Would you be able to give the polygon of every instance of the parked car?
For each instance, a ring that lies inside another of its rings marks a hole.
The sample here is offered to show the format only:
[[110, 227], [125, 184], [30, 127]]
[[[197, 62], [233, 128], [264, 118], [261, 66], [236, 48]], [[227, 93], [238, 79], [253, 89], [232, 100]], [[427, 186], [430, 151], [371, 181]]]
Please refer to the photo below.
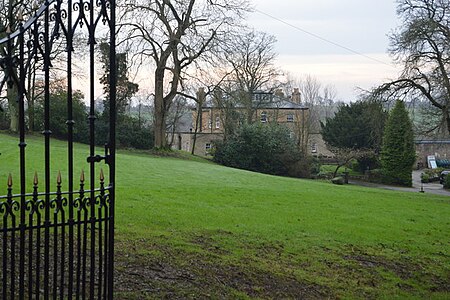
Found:
[[445, 170], [441, 172], [440, 175], [440, 183], [443, 184], [444, 184], [445, 179], [448, 174], [450, 174], [450, 170]]

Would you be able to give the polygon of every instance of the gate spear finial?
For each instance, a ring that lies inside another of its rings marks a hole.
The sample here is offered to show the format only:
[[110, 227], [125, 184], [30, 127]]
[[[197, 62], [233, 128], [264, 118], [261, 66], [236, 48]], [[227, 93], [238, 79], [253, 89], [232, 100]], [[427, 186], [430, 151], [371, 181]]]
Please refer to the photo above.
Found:
[[82, 170], [80, 177], [80, 183], [84, 183], [85, 179], [85, 177], [84, 170]]
[[33, 182], [33, 184], [36, 188], [38, 185], [38, 175], [36, 170], [35, 172]]
[[10, 174], [9, 172], [8, 181], [7, 179], [7, 184], [8, 188], [12, 188], [13, 183], [12, 178], [11, 172]]
[[58, 187], [60, 187], [62, 182], [61, 173], [62, 172], [58, 171], [57, 179], [57, 183]]

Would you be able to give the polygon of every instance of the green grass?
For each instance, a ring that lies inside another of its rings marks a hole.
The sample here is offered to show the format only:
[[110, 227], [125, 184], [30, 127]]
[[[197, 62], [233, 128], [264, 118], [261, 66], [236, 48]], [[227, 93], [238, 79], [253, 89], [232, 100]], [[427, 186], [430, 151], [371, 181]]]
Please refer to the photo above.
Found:
[[[406, 193], [352, 186], [338, 186], [316, 181], [277, 177], [222, 167], [206, 161], [177, 153], [178, 158], [150, 155], [146, 152], [119, 151], [117, 159], [117, 200], [116, 205], [117, 259], [117, 299], [172, 298], [298, 298], [352, 298], [417, 299], [426, 298], [445, 299], [450, 297], [450, 199], [446, 197], [415, 193]], [[17, 140], [0, 133], [0, 189], [9, 171], [17, 178]], [[43, 169], [43, 145], [40, 137], [31, 137], [27, 149], [30, 181], [34, 169]], [[56, 140], [52, 145], [52, 170], [66, 170], [64, 143]], [[89, 149], [84, 145], [76, 145], [77, 169], [88, 169], [86, 158]]]

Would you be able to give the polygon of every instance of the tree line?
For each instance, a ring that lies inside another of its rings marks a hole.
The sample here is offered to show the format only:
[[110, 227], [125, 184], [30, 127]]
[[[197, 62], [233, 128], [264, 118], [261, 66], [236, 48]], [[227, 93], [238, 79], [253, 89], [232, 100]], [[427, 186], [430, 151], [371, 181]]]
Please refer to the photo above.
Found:
[[[146, 96], [153, 101], [152, 126], [137, 134], [141, 140], [152, 140], [146, 145], [158, 148], [170, 147], [167, 132], [181, 113], [183, 104], [191, 100], [199, 110], [207, 97], [215, 97], [223, 108], [233, 107], [238, 103], [245, 108], [248, 125], [256, 108], [252, 100], [252, 94], [259, 90], [274, 92], [280, 89], [291, 90], [294, 81], [276, 67], [274, 46], [277, 40], [269, 34], [257, 31], [244, 25], [245, 15], [252, 10], [251, 3], [246, 0], [223, 0], [213, 1], [191, 0], [117, 1], [118, 16], [117, 39], [118, 112], [124, 139], [143, 126], [140, 116], [137, 121], [128, 113], [133, 98], [137, 98], [139, 87], [130, 74], [142, 69], [151, 70], [140, 75], [147, 86], [152, 86], [153, 94]], [[390, 34], [391, 44], [389, 50], [397, 63], [403, 66], [403, 71], [399, 78], [383, 84], [368, 92], [371, 99], [384, 105], [404, 98], [421, 104], [421, 128], [417, 127], [415, 132], [450, 134], [450, 81], [449, 77], [450, 49], [450, 9], [445, 1], [423, 0], [398, 0], [398, 14], [403, 23]], [[329, 117], [323, 110], [327, 110], [327, 103], [333, 103], [335, 92], [332, 87], [321, 86], [317, 79], [307, 77], [299, 85], [305, 105], [310, 107], [309, 120], [304, 125], [309, 128], [297, 140], [297, 146], [306, 150], [309, 133], [320, 128], [320, 122]], [[33, 13], [33, 5], [28, 0], [18, 1], [0, 1], [0, 38], [15, 29], [20, 21]], [[30, 76], [27, 89], [28, 125], [29, 130], [39, 130], [39, 120], [35, 113], [39, 111], [39, 76]], [[3, 111], [0, 111], [0, 125], [5, 126], [7, 122], [11, 131], [17, 131], [16, 104], [13, 97], [17, 92], [14, 85], [7, 85], [6, 93], [1, 93]], [[104, 106], [108, 107], [107, 66], [101, 55], [98, 63], [102, 65], [102, 74], [100, 81], [104, 86]], [[237, 130], [232, 122], [227, 122], [226, 133], [232, 137]], [[63, 46], [55, 48], [53, 55], [57, 58], [65, 50]], [[99, 54], [107, 50], [108, 44], [98, 43]], [[236, 116], [230, 111], [221, 117], [231, 120]], [[372, 139], [380, 141], [380, 129]], [[82, 43], [75, 40], [74, 45], [82, 50]], [[367, 122], [362, 115], [357, 115], [359, 122]], [[371, 141], [366, 141], [366, 148], [372, 149]], [[60, 97], [57, 89], [52, 97]], [[377, 155], [381, 153], [379, 148], [373, 150]], [[203, 94], [198, 93], [199, 87], [203, 88]], [[38, 73], [39, 65], [32, 69]], [[3, 81], [7, 74], [2, 71]], [[6, 49], [0, 49], [0, 53], [4, 54]]]

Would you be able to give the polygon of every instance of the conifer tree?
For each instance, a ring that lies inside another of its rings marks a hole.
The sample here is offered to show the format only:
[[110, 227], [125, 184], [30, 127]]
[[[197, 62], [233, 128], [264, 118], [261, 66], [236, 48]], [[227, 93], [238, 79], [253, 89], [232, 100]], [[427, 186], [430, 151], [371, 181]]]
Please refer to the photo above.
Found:
[[412, 186], [412, 169], [416, 158], [415, 155], [414, 138], [411, 121], [403, 101], [397, 101], [395, 106], [391, 112], [387, 121], [383, 138], [383, 142], [381, 154], [381, 159], [383, 178], [383, 182], [390, 184], [396, 184], [408, 186]]

